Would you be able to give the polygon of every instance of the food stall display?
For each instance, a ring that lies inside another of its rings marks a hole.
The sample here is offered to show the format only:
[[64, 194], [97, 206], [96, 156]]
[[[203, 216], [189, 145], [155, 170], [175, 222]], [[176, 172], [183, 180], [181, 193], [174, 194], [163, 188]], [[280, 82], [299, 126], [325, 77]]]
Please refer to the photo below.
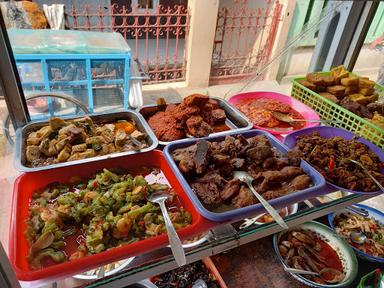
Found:
[[[344, 240], [335, 235], [329, 227], [314, 221], [310, 221], [287, 231], [283, 231], [274, 235], [273, 242], [275, 251], [283, 265], [288, 268], [287, 272], [301, 282], [313, 287], [341, 287], [349, 287], [352, 283], [356, 275], [358, 265], [356, 257], [352, 250]], [[310, 273], [305, 274], [306, 271]]]
[[167, 104], [162, 101], [156, 105], [144, 106], [138, 110], [148, 122], [159, 141], [160, 145], [167, 145], [173, 141], [188, 138], [198, 138], [223, 134], [229, 131], [244, 131], [249, 130], [252, 126], [249, 120], [236, 109], [229, 104], [223, 99], [211, 97], [200, 94], [192, 94], [184, 99], [181, 103], [171, 104]]
[[328, 214], [328, 220], [329, 224], [341, 237], [345, 238], [360, 258], [380, 263], [384, 263], [384, 213], [371, 207], [361, 204], [357, 204], [358, 207], [369, 212], [367, 217], [352, 213], [350, 211], [344, 210]]
[[[255, 129], [259, 129], [267, 131], [273, 134], [285, 134], [306, 127], [311, 127], [318, 126], [320, 118], [314, 110], [289, 96], [274, 92], [249, 92], [235, 95], [229, 98], [228, 102], [234, 106], [247, 117], [248, 117], [253, 124]], [[285, 118], [291, 119], [288, 122]]]
[[254, 130], [240, 133], [232, 132], [224, 136], [212, 137], [201, 139], [184, 140], [166, 146], [164, 152], [174, 172], [178, 177], [198, 210], [205, 218], [215, 221], [241, 220], [248, 216], [253, 216], [264, 211], [262, 206], [244, 185], [233, 176], [234, 171], [247, 171], [254, 179], [255, 189], [259, 191], [263, 197], [276, 207], [285, 207], [298, 201], [319, 195], [325, 192], [321, 189], [325, 184], [324, 178], [305, 162], [296, 157], [286, 157], [287, 149], [275, 138], [267, 132], [259, 130]]
[[[380, 192], [381, 189], [368, 173], [369, 173], [380, 183], [384, 183], [384, 166], [383, 168], [384, 155], [383, 150], [363, 138], [356, 137], [356, 135], [346, 130], [334, 127], [324, 126], [319, 127], [309, 128], [294, 132], [285, 138], [284, 142], [291, 150], [287, 153], [292, 156], [301, 157], [311, 164], [315, 168], [324, 176], [328, 183], [337, 189], [352, 193], [363, 193]], [[364, 168], [360, 167], [356, 162], [361, 164]]]
[[140, 114], [133, 111], [126, 111], [124, 112], [119, 112], [96, 114], [83, 117], [61, 118], [55, 117], [43, 122], [33, 122], [19, 129], [16, 134], [16, 147], [15, 166], [22, 171], [37, 171], [92, 161], [92, 159], [98, 160], [150, 151], [156, 148], [158, 144], [156, 137]]
[[79, 273], [98, 267], [104, 264], [134, 256], [166, 246], [168, 241], [159, 206], [148, 201], [148, 196], [157, 191], [164, 191], [170, 194], [167, 204], [171, 219], [181, 238], [188, 239], [210, 229], [208, 225], [195, 209], [160, 151], [153, 151], [146, 153], [141, 153], [103, 160], [83, 163], [76, 166], [70, 166], [22, 174], [15, 182], [13, 205], [11, 222], [13, 223], [9, 243], [10, 259], [17, 275], [21, 279], [28, 281], [46, 278], [52, 278]]
[[384, 132], [383, 128], [384, 118], [384, 106], [382, 102], [378, 101], [379, 95], [384, 91], [383, 87], [366, 77], [360, 77], [348, 71], [342, 65], [334, 68], [329, 72], [320, 72], [310, 73], [305, 77], [300, 77], [293, 79], [293, 83], [291, 95], [296, 99], [304, 103], [318, 112], [322, 118], [340, 120], [332, 125], [334, 126], [346, 129], [363, 137], [382, 148], [384, 147]]

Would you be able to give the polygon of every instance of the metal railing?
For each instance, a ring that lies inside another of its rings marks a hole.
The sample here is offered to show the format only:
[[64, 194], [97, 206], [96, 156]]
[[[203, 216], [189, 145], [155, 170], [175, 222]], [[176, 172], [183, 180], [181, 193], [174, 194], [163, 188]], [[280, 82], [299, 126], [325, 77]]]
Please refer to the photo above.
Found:
[[68, 29], [92, 31], [104, 31], [109, 32], [113, 31], [121, 33], [131, 47], [133, 58], [139, 59], [149, 77], [142, 83], [149, 84], [168, 82], [181, 81], [185, 80], [186, 72], [186, 50], [188, 37], [190, 17], [188, 9], [182, 5], [175, 5], [171, 7], [160, 5], [151, 10], [147, 7], [143, 8], [137, 5], [121, 6], [114, 4], [107, 7], [87, 3], [80, 6], [73, 6], [66, 10], [66, 25]]
[[278, 0], [272, 1], [271, 0], [261, 1], [234, 0], [232, 7], [224, 7], [220, 9], [218, 14], [211, 69], [210, 80], [211, 84], [234, 80], [240, 77], [249, 76], [266, 64], [270, 58], [277, 33], [282, 9], [282, 5]]

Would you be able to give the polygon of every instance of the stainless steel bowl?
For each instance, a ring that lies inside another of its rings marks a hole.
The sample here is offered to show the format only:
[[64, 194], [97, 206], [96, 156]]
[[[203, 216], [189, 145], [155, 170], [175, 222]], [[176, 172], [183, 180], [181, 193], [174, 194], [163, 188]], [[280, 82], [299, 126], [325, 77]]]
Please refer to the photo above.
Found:
[[[225, 111], [227, 118], [225, 123], [231, 130], [221, 132], [213, 133], [208, 136], [216, 136], [225, 135], [230, 132], [237, 131], [237, 132], [246, 131], [252, 129], [253, 125], [244, 114], [243, 114], [230, 104], [224, 99], [216, 97], [209, 97], [219, 102], [219, 107]], [[153, 104], [154, 105], [147, 105], [137, 109], [137, 111], [143, 115], [146, 120], [157, 112], [158, 112], [157, 105]], [[159, 139], [159, 144], [165, 146], [175, 141], [160, 141]], [[168, 103], [171, 104], [181, 104], [179, 103]]]
[[16, 141], [14, 157], [14, 164], [17, 170], [25, 172], [32, 172], [45, 170], [55, 168], [75, 165], [90, 162], [123, 156], [139, 153], [147, 152], [155, 149], [158, 145], [158, 140], [145, 120], [140, 114], [132, 110], [127, 111], [95, 114], [78, 116], [76, 117], [61, 117], [66, 120], [70, 120], [85, 117], [83, 116], [88, 116], [96, 123], [115, 122], [119, 120], [133, 120], [139, 130], [147, 135], [147, 139], [148, 147], [137, 151], [128, 151], [99, 156], [73, 161], [54, 164], [38, 167], [28, 167], [26, 159], [26, 140], [30, 132], [38, 130], [42, 127], [48, 125], [49, 121], [34, 122], [26, 125], [16, 131]]

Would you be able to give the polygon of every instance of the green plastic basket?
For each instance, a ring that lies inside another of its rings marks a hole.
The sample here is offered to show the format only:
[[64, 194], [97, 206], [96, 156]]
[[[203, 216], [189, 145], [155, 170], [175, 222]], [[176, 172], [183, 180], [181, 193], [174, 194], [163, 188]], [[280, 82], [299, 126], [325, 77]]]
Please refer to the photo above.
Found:
[[[292, 79], [292, 87], [291, 96], [307, 105], [316, 111], [320, 115], [322, 119], [328, 119], [341, 120], [341, 123], [333, 123], [332, 126], [343, 128], [367, 139], [381, 148], [384, 148], [384, 130], [365, 119], [360, 117], [337, 104], [298, 83], [297, 81], [305, 79], [305, 77], [300, 77]], [[376, 84], [375, 88], [379, 94], [384, 91], [384, 87]], [[329, 75], [331, 72], [322, 72], [321, 75]]]

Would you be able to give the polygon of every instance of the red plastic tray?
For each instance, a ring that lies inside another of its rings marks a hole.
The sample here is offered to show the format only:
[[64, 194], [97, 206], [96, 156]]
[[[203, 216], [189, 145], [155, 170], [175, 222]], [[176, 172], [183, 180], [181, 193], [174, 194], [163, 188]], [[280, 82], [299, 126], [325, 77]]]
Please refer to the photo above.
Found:
[[164, 157], [161, 151], [154, 151], [146, 153], [138, 154], [117, 158], [54, 169], [38, 172], [23, 174], [17, 178], [14, 184], [9, 247], [9, 257], [18, 278], [24, 281], [31, 281], [41, 279], [56, 279], [72, 275], [95, 268], [108, 263], [129, 257], [142, 254], [168, 245], [168, 238], [166, 233], [162, 235], [147, 239], [75, 260], [53, 265], [37, 270], [31, 270], [27, 261], [27, 257], [29, 249], [29, 245], [24, 235], [27, 225], [25, 221], [28, 217], [28, 211], [30, 200], [35, 190], [41, 188], [53, 182], [68, 182], [72, 176], [88, 177], [105, 168], [124, 168], [133, 173], [142, 167], [158, 168], [163, 172], [169, 183], [174, 189], [182, 203], [183, 207], [192, 214], [192, 225], [179, 230], [178, 233], [181, 239], [185, 239], [208, 230], [211, 226], [210, 222], [206, 220], [199, 214], [192, 204]]

